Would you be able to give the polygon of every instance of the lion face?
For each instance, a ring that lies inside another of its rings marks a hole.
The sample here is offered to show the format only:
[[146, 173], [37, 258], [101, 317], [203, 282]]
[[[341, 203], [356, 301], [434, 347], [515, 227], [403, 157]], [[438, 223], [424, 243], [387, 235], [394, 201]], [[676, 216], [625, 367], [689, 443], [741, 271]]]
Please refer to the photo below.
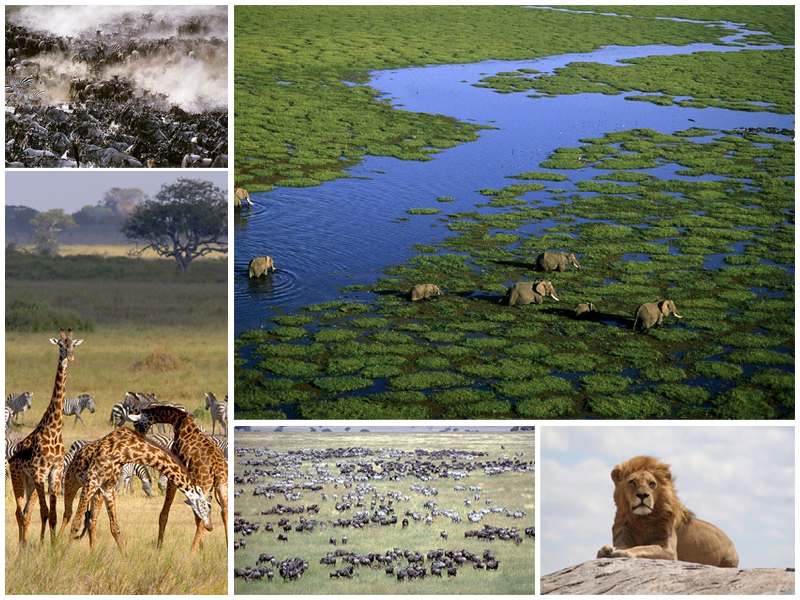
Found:
[[653, 510], [657, 502], [657, 495], [659, 491], [658, 482], [654, 475], [647, 471], [642, 470], [631, 474], [623, 479], [621, 483], [624, 487], [626, 497], [632, 513], [641, 516], [649, 515]]

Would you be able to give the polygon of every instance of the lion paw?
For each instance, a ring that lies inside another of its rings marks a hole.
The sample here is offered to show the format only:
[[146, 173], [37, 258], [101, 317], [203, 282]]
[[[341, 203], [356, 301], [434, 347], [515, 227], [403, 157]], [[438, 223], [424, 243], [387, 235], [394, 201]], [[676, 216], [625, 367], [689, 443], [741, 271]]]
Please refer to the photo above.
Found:
[[613, 546], [605, 545], [597, 552], [597, 558], [606, 558], [611, 557], [614, 550]]

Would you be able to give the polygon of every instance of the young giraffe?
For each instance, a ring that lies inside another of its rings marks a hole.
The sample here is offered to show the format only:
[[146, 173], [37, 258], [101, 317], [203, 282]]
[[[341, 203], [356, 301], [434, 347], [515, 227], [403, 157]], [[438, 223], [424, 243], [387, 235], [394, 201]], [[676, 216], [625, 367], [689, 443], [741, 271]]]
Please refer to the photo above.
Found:
[[[72, 515], [72, 504], [78, 489], [82, 487], [78, 508], [70, 532], [75, 537], [85, 516], [84, 530], [80, 537], [88, 530], [90, 547], [94, 548], [96, 526], [102, 502], [105, 498], [112, 535], [120, 550], [124, 549], [116, 516], [115, 491], [122, 465], [129, 462], [136, 462], [159, 470], [169, 478], [172, 484], [183, 492], [199, 521], [210, 531], [210, 506], [200, 486], [193, 485], [188, 470], [174, 455], [131, 429], [120, 428], [100, 439], [89, 443], [79, 449], [64, 475], [64, 493], [65, 509], [59, 535], [63, 533]], [[87, 511], [91, 501], [91, 511]]]
[[[81, 344], [83, 340], [73, 338], [72, 328], [66, 332], [61, 328], [60, 338], [51, 338], [50, 342], [59, 347], [59, 358], [52, 399], [38, 425], [27, 437], [22, 440], [8, 462], [16, 504], [16, 518], [19, 529], [19, 542], [22, 546], [26, 545], [33, 503], [38, 497], [42, 521], [41, 539], [43, 543], [48, 522], [51, 532], [51, 542], [55, 542], [55, 529], [57, 521], [56, 508], [56, 499], [61, 486], [63, 473], [65, 450], [62, 437], [63, 408], [67, 366], [69, 362], [74, 360], [73, 348]], [[49, 508], [45, 495], [45, 484], [49, 489], [50, 503]]]
[[[132, 414], [128, 417], [134, 421], [134, 426], [139, 433], [146, 434], [154, 423], [167, 423], [172, 425], [174, 430], [174, 439], [172, 450], [187, 467], [193, 483], [204, 490], [209, 499], [214, 495], [221, 508], [221, 513], [227, 545], [227, 512], [228, 508], [227, 485], [227, 465], [226, 458], [218, 446], [200, 430], [193, 418], [183, 407], [167, 404], [157, 404], [141, 409], [138, 414]], [[171, 481], [167, 487], [165, 500], [159, 519], [158, 548], [161, 546], [176, 488]], [[201, 543], [204, 531], [201, 521], [196, 517], [196, 534], [189, 555], [193, 555]]]

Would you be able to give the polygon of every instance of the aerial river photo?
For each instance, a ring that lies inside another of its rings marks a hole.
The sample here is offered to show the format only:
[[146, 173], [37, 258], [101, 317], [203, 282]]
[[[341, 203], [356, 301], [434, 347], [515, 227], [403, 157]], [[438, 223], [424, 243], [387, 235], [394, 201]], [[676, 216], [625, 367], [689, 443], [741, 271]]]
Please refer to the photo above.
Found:
[[[381, 70], [360, 54], [342, 68], [341, 50], [330, 54], [328, 73], [323, 38], [324, 6], [311, 16], [273, 7], [236, 7], [236, 185], [248, 189], [252, 203], [236, 209], [233, 232], [236, 359], [235, 408], [238, 418], [518, 418], [781, 419], [794, 417], [794, 38], [754, 12], [746, 24], [738, 13], [693, 18], [637, 12], [630, 16], [540, 8], [482, 7], [520, 13], [519, 22], [548, 22], [530, 36], [570, 26], [591, 28], [598, 39], [587, 52], [530, 52], [530, 59], [498, 60], [478, 44], [475, 61], [463, 60], [470, 52], [451, 49], [454, 58]], [[256, 16], [285, 19], [303, 31], [263, 40], [284, 62], [258, 64]], [[292, 71], [293, 43], [314, 47], [320, 72]], [[674, 46], [655, 36], [648, 44], [625, 40], [663, 28], [686, 34]], [[250, 259], [266, 255], [274, 260], [275, 272], [249, 277]], [[366, 47], [384, 59], [398, 42], [375, 35]], [[564, 253], [567, 265], [545, 267], [544, 253]], [[529, 298], [511, 291], [516, 281], [536, 290]], [[410, 292], [417, 283], [434, 290], [418, 301]], [[265, 113], [257, 98], [267, 89], [273, 112]], [[385, 20], [363, 8], [350, 19]], [[433, 29], [446, 10], [430, 15]], [[644, 313], [656, 305], [652, 324]]]

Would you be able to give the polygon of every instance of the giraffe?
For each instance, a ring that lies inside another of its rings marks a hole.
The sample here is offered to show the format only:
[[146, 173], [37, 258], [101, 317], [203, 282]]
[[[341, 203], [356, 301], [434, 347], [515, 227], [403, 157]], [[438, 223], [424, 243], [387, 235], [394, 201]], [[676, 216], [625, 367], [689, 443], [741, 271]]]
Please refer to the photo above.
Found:
[[[64, 496], [65, 508], [59, 536], [63, 533], [72, 515], [72, 504], [78, 489], [82, 487], [79, 503], [71, 529], [74, 538], [85, 515], [84, 530], [79, 537], [83, 537], [88, 529], [90, 547], [94, 548], [96, 527], [101, 505], [104, 498], [109, 517], [111, 532], [120, 550], [124, 549], [116, 516], [115, 492], [122, 465], [131, 461], [155, 468], [165, 474], [175, 486], [185, 494], [192, 509], [205, 528], [211, 530], [210, 507], [201, 487], [193, 485], [188, 471], [175, 455], [152, 442], [132, 429], [120, 428], [100, 439], [86, 444], [77, 451], [64, 476]], [[91, 511], [86, 511], [91, 502]]]
[[[19, 542], [21, 546], [26, 545], [33, 504], [38, 497], [42, 521], [41, 532], [41, 542], [43, 543], [48, 522], [51, 533], [51, 542], [55, 542], [55, 529], [57, 521], [56, 508], [56, 499], [61, 486], [64, 464], [65, 450], [62, 437], [63, 410], [67, 365], [74, 360], [73, 349], [82, 343], [82, 339], [73, 339], [72, 328], [66, 332], [61, 328], [60, 338], [51, 338], [50, 342], [59, 347], [59, 358], [52, 398], [50, 403], [39, 423], [29, 435], [22, 440], [9, 460], [9, 468], [16, 504], [16, 518], [19, 530]], [[46, 484], [50, 498], [49, 508], [45, 495]]]
[[[172, 450], [187, 467], [193, 483], [204, 490], [208, 498], [214, 495], [221, 508], [221, 513], [227, 545], [227, 514], [228, 508], [227, 485], [227, 462], [222, 450], [207, 436], [202, 432], [190, 414], [182, 407], [165, 403], [148, 406], [129, 416], [138, 432], [146, 434], [154, 423], [170, 423], [174, 430], [174, 438]], [[165, 499], [159, 519], [158, 548], [162, 545], [170, 509], [175, 493], [176, 487], [171, 481], [167, 487]], [[189, 555], [193, 555], [201, 543], [204, 531], [201, 520], [196, 515], [196, 533]]]

